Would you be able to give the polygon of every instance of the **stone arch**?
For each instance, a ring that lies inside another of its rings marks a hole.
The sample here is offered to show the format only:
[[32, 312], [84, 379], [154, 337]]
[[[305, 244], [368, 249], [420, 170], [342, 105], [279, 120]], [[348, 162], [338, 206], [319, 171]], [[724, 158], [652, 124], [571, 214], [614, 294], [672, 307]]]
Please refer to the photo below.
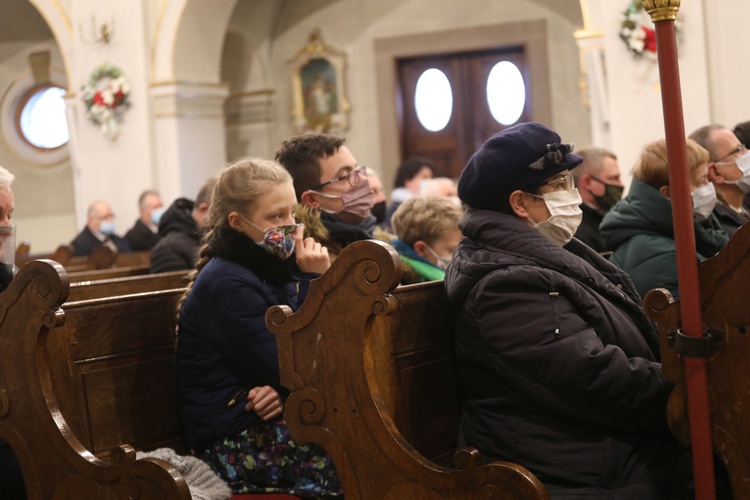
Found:
[[[152, 65], [152, 83], [173, 82], [220, 83], [220, 69], [222, 49], [229, 20], [237, 0], [213, 0], [209, 2], [202, 0], [167, 0], [164, 4], [157, 20]], [[202, 33], [200, 37], [193, 36], [198, 32]]]
[[69, 79], [72, 74], [70, 63], [71, 59], [73, 42], [73, 27], [72, 22], [67, 12], [60, 7], [59, 3], [51, 0], [29, 0], [29, 3], [34, 6], [42, 17], [52, 33], [61, 53], [66, 75]]

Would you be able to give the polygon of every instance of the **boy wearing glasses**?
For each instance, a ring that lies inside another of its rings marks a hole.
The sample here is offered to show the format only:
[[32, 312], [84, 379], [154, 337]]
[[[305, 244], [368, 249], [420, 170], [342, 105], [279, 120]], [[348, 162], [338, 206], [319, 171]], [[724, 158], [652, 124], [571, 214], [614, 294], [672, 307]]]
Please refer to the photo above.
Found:
[[709, 151], [708, 174], [709, 179], [714, 185], [717, 196], [717, 201], [714, 211], [720, 222], [723, 229], [731, 236], [739, 227], [750, 219], [750, 212], [743, 202], [744, 195], [750, 192], [750, 154], [743, 144], [739, 140], [732, 130], [720, 125], [713, 124], [701, 127], [688, 137]]
[[454, 328], [457, 369], [465, 391], [459, 434], [459, 446], [475, 446], [486, 460], [513, 461], [529, 469], [545, 484], [552, 498], [636, 498], [643, 500], [687, 498], [683, 479], [684, 453], [666, 429], [666, 404], [673, 387], [661, 374], [657, 334], [643, 310], [639, 295], [627, 275], [573, 236], [581, 219], [580, 198], [569, 172], [583, 161], [555, 132], [538, 123], [524, 123], [505, 129], [486, 141], [468, 162], [459, 179], [458, 195], [469, 208], [459, 224], [463, 237], [445, 274], [445, 289]]
[[298, 202], [295, 214], [297, 221], [305, 224], [305, 235], [312, 237], [326, 246], [330, 254], [336, 255], [351, 242], [372, 238], [376, 221], [371, 212], [374, 194], [369, 184], [365, 166], [359, 165], [349, 149], [345, 146], [343, 138], [328, 134], [305, 134], [283, 142], [274, 159], [291, 173]]

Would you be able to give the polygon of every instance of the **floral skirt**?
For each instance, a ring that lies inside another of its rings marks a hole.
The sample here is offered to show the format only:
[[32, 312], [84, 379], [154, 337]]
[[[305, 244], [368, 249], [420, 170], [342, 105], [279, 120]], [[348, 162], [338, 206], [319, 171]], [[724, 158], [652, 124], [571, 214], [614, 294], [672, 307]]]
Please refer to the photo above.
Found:
[[239, 434], [216, 440], [201, 456], [231, 488], [234, 493], [285, 493], [303, 497], [343, 497], [342, 489], [331, 459], [323, 448], [313, 443], [299, 447], [292, 439], [282, 418], [268, 422], [262, 421]]

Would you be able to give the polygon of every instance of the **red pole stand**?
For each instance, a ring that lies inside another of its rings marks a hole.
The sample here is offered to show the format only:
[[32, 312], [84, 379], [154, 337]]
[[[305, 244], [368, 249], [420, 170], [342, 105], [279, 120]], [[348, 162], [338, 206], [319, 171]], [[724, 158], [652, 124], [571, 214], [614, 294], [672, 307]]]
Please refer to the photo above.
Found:
[[[675, 242], [677, 255], [681, 315], [683, 332], [692, 337], [702, 338], [703, 334], [696, 251], [686, 147], [686, 143], [674, 22], [668, 19], [655, 22], [658, 60], [666, 137]], [[713, 466], [713, 454], [705, 359], [684, 356], [688, 397], [688, 407], [696, 496], [697, 500], [715, 500], [715, 486]]]

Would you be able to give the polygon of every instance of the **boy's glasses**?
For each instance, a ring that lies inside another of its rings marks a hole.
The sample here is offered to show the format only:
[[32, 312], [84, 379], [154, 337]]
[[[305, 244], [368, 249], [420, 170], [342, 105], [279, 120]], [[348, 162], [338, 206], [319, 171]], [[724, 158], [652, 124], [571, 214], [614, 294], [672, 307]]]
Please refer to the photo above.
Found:
[[312, 187], [311, 190], [317, 190], [328, 185], [338, 182], [346, 180], [351, 187], [357, 186], [362, 179], [366, 174], [366, 166], [359, 166], [353, 170], [343, 175], [318, 185]]

